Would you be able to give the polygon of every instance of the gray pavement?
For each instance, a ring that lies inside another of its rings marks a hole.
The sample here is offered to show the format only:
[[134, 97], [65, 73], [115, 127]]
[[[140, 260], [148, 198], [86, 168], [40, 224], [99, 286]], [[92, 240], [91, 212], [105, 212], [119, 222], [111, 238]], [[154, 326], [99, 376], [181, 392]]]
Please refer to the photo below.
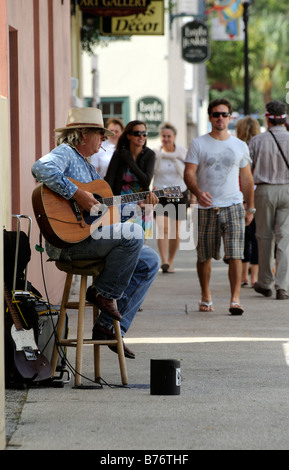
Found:
[[[6, 450], [99, 450], [103, 451], [136, 450], [234, 450], [284, 450], [289, 448], [289, 372], [287, 363], [289, 354], [289, 302], [261, 297], [251, 288], [243, 288], [241, 301], [246, 312], [240, 317], [229, 316], [229, 289], [227, 267], [222, 261], [213, 262], [211, 287], [215, 311], [210, 313], [198, 313], [199, 287], [195, 266], [195, 252], [179, 251], [176, 257], [176, 274], [159, 273], [126, 338], [126, 343], [136, 352], [136, 360], [127, 360], [129, 387], [121, 386], [117, 356], [106, 347], [102, 348], [102, 377], [107, 384], [101, 389], [75, 389], [73, 379], [62, 388], [32, 388], [27, 392], [9, 391], [6, 412], [9, 442]], [[182, 381], [180, 395], [150, 395], [150, 359], [175, 359], [180, 361]], [[93, 360], [91, 347], [85, 347], [83, 374], [92, 378]], [[76, 314], [72, 312], [69, 325], [72, 337], [76, 324]], [[74, 364], [74, 349], [70, 347], [68, 358]], [[13, 402], [18, 410], [13, 416]], [[83, 384], [90, 386], [90, 382], [84, 378]], [[11, 428], [11, 416], [15, 422]]]

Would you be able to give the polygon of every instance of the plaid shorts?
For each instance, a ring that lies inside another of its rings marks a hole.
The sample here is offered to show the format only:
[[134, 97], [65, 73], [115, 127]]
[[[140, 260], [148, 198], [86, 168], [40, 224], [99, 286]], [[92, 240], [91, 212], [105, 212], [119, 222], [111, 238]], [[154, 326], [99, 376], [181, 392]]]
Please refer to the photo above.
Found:
[[204, 209], [199, 209], [198, 214], [198, 243], [197, 247], [198, 261], [203, 262], [209, 259], [213, 258], [217, 260], [221, 259], [220, 251], [221, 239], [223, 238], [225, 257], [227, 259], [243, 259], [244, 255], [245, 218], [245, 212], [243, 204], [238, 204], [227, 207]]

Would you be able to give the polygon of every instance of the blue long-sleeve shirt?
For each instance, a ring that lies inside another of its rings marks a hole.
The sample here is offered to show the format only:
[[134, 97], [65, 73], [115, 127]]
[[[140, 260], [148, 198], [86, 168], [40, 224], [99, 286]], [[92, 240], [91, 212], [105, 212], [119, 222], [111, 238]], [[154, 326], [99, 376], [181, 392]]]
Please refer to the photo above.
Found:
[[[58, 193], [66, 199], [71, 199], [77, 190], [77, 186], [66, 177], [69, 177], [83, 183], [87, 183], [100, 178], [94, 166], [88, 162], [85, 158], [78, 153], [77, 150], [66, 144], [61, 144], [52, 150], [51, 152], [37, 160], [32, 167], [32, 173], [38, 182], [43, 183], [50, 189]], [[48, 255], [51, 259], [56, 260], [60, 258], [61, 249], [55, 247], [46, 242], [46, 250]]]
[[[76, 149], [67, 144], [61, 144], [52, 150], [52, 151], [35, 162], [32, 167], [32, 173], [38, 182], [43, 183], [50, 189], [58, 193], [66, 199], [71, 199], [74, 195], [78, 188], [74, 183], [67, 178], [68, 177], [83, 183], [88, 183], [97, 179], [101, 179], [95, 168], [88, 160], [78, 153]], [[46, 250], [48, 255], [51, 259], [55, 260], [60, 259], [61, 249], [53, 246], [46, 242]], [[130, 210], [128, 209], [130, 205], [126, 204], [127, 208], [125, 212], [125, 217], [123, 212], [121, 219], [124, 221], [129, 219]]]
[[32, 173], [36, 180], [43, 183], [52, 190], [58, 193], [66, 199], [72, 198], [78, 187], [66, 177], [69, 177], [83, 183], [87, 183], [100, 178], [94, 166], [88, 162], [85, 158], [78, 153], [77, 150], [66, 144], [61, 144], [46, 155], [37, 160], [32, 167]]

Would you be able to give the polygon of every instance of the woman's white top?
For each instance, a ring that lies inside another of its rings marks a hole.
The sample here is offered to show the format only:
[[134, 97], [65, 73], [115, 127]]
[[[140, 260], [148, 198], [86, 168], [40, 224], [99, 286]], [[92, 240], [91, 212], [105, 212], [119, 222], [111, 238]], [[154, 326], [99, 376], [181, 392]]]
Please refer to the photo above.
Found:
[[156, 160], [154, 172], [154, 185], [157, 189], [161, 189], [165, 186], [180, 186], [182, 193], [187, 189], [183, 179], [184, 177], [185, 160], [187, 152], [187, 149], [181, 145], [175, 144], [175, 152], [167, 152], [161, 147], [154, 149], [156, 156]]

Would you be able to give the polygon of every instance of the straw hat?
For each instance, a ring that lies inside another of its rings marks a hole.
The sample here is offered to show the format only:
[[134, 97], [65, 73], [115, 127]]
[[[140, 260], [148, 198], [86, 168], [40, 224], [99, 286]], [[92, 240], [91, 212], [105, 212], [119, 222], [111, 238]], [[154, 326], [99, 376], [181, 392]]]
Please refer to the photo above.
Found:
[[84, 108], [72, 108], [68, 111], [68, 115], [67, 122], [66, 126], [62, 128], [58, 128], [53, 131], [58, 132], [62, 132], [69, 129], [91, 128], [95, 128], [104, 129], [106, 136], [114, 136], [114, 133], [104, 127], [103, 119], [101, 110], [97, 108], [92, 108], [86, 107]]

